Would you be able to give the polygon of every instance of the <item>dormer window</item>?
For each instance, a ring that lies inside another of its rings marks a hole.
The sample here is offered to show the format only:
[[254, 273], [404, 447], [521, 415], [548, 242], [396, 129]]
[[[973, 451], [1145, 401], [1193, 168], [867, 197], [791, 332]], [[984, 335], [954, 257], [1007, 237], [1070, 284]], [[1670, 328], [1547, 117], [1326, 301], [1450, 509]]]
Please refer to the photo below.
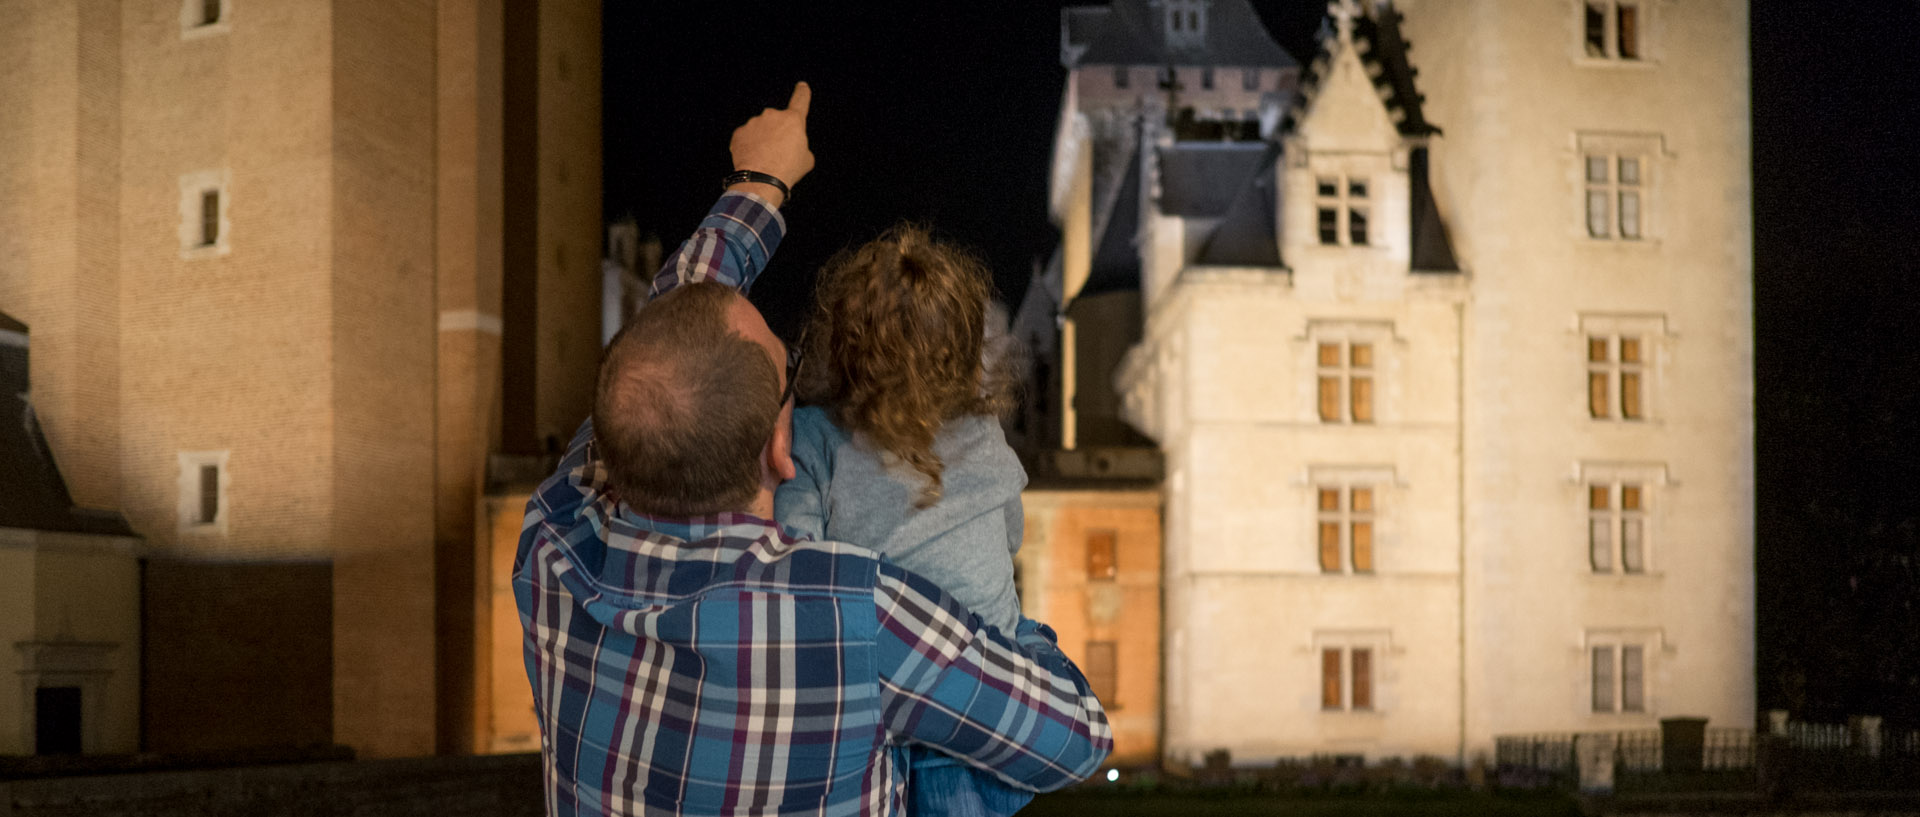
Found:
[[1316, 178], [1316, 193], [1317, 223], [1319, 243], [1326, 246], [1366, 246], [1370, 244], [1368, 221], [1369, 186], [1366, 178], [1329, 175]]
[[1173, 48], [1189, 48], [1201, 46], [1205, 39], [1206, 29], [1205, 0], [1165, 0], [1165, 22], [1167, 45]]

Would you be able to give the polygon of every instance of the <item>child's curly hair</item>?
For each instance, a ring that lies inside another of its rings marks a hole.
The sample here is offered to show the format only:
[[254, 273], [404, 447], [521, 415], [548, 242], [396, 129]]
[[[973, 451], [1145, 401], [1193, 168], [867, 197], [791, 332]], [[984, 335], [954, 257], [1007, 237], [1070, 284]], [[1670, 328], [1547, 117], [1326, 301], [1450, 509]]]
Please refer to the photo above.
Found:
[[808, 401], [828, 405], [836, 422], [886, 453], [898, 457], [929, 478], [915, 504], [926, 508], [941, 497], [943, 464], [933, 450], [935, 435], [945, 422], [968, 414], [996, 415], [1012, 407], [1011, 372], [999, 344], [990, 350], [986, 341], [987, 305], [994, 292], [987, 268], [977, 257], [961, 248], [935, 241], [923, 227], [903, 223], [862, 246], [837, 253], [819, 274], [799, 391]]

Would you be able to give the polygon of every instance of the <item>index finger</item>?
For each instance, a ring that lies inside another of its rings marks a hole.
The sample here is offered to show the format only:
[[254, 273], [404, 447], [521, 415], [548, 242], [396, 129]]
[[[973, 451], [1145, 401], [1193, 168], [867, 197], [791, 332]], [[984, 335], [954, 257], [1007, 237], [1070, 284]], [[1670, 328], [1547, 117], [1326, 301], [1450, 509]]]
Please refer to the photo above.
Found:
[[810, 107], [811, 93], [810, 87], [805, 81], [797, 83], [788, 104], [787, 109], [798, 113], [804, 118], [808, 113]]

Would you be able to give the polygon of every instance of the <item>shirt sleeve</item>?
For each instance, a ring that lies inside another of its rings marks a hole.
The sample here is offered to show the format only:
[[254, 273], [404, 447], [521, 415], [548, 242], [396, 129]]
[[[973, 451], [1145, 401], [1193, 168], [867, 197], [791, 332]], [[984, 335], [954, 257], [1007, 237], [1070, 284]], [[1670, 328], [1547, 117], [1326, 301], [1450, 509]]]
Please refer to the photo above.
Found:
[[1112, 736], [1104, 711], [1081, 671], [1056, 647], [1054, 633], [1044, 625], [1023, 619], [1012, 641], [990, 628], [928, 580], [890, 563], [882, 563], [875, 589], [879, 618], [876, 648], [885, 725], [893, 738], [930, 745], [1021, 788], [1050, 792], [1093, 775], [1112, 749]]
[[684, 241], [655, 276], [650, 287], [649, 299], [657, 297], [680, 285], [708, 280], [718, 281], [746, 293], [773, 254], [784, 235], [784, 218], [767, 202], [754, 194], [729, 192], [720, 197], [692, 235]]

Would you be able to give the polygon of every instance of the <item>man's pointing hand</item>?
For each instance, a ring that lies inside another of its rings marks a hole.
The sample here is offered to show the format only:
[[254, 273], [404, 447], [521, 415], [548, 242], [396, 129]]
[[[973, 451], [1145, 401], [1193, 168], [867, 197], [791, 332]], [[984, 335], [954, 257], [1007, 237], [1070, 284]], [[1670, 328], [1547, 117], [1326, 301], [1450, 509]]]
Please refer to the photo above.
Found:
[[[791, 190], [814, 167], [814, 159], [807, 144], [806, 123], [811, 100], [811, 90], [806, 82], [796, 84], [787, 107], [783, 109], [767, 108], [732, 133], [730, 147], [734, 169], [755, 171], [771, 175], [785, 183]], [[784, 197], [776, 187], [748, 182], [734, 185], [731, 189], [750, 191], [769, 199], [778, 207], [784, 203]]]

